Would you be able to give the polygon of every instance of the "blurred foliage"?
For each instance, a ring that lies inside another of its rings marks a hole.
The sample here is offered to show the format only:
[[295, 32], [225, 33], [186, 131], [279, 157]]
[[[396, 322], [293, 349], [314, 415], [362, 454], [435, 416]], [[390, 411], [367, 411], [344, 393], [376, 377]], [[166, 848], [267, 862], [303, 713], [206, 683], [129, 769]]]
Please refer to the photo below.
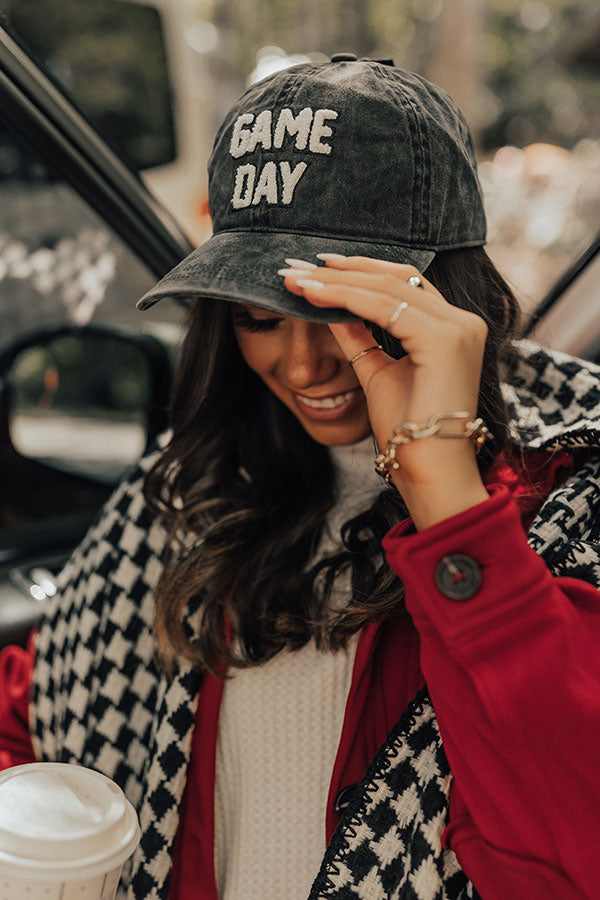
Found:
[[[481, 11], [481, 34], [474, 36], [470, 52], [476, 55], [481, 73], [480, 147], [483, 151], [509, 143], [522, 146], [535, 140], [552, 142], [568, 147], [598, 129], [598, 51], [583, 52], [600, 34], [600, 15], [596, 0], [482, 0], [476, 8]], [[443, 0], [327, 0], [248, 0], [186, 0], [190, 17], [195, 21], [208, 21], [218, 28], [219, 41], [207, 64], [224, 90], [222, 110], [239, 93], [256, 64], [256, 53], [267, 44], [278, 45], [287, 54], [322, 54], [326, 59], [334, 52], [346, 50], [361, 56], [393, 58], [397, 65], [428, 75], [435, 63], [444, 27], [440, 27]], [[456, 13], [463, 0], [445, 0]], [[236, 87], [226, 90], [233, 79]]]
[[529, 0], [523, 3], [516, 0], [491, 0], [486, 37], [488, 52], [488, 83], [501, 102], [497, 117], [486, 130], [486, 145], [492, 147], [507, 144], [522, 146], [533, 141], [545, 141], [571, 147], [577, 140], [598, 130], [598, 57], [595, 66], [583, 58], [589, 35], [600, 37], [600, 16], [596, 0], [579, 0], [573, 3], [562, 0]]
[[555, 145], [535, 142], [522, 149], [507, 144], [479, 164], [479, 174], [485, 198], [488, 222], [488, 252], [510, 283], [526, 311], [530, 311], [578, 256], [587, 249], [597, 230], [600, 204], [600, 180], [593, 174], [600, 172], [600, 142], [582, 138], [570, 151]]
[[175, 156], [175, 141], [168, 69], [160, 14], [155, 7], [115, 0], [2, 0], [1, 9], [16, 32], [55, 78], [64, 86], [100, 133], [123, 152], [135, 166], [142, 169], [170, 162]]

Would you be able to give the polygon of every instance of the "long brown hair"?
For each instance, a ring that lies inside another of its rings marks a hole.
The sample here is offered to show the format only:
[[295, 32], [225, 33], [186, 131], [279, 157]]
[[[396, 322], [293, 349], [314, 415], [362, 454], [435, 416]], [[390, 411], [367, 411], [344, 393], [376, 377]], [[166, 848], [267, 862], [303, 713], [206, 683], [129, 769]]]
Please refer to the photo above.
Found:
[[[314, 638], [319, 646], [338, 648], [367, 622], [405, 614], [403, 584], [385, 563], [380, 539], [407, 512], [397, 490], [383, 486], [370, 508], [343, 525], [341, 550], [332, 556], [313, 562], [326, 517], [335, 502], [335, 474], [328, 450], [312, 440], [289, 411], [244, 363], [234, 338], [230, 302], [200, 301], [191, 304], [189, 327], [175, 381], [171, 405], [172, 439], [146, 478], [145, 495], [151, 509], [165, 520], [171, 535], [170, 548], [156, 592], [156, 634], [162, 655], [168, 665], [177, 654], [213, 671], [223, 663], [243, 668], [270, 658], [284, 647], [299, 648]], [[481, 247], [437, 253], [426, 274], [450, 303], [481, 315], [489, 326], [477, 409], [493, 434], [477, 458], [484, 475], [501, 450], [508, 450], [508, 421], [500, 386], [502, 362], [517, 323], [518, 305], [511, 291]], [[328, 601], [337, 575], [350, 572], [351, 596], [345, 609], [330, 612]], [[373, 335], [396, 358], [404, 351], [397, 340], [373, 325]], [[198, 611], [195, 633], [184, 627], [184, 614], [189, 607]], [[232, 642], [228, 622], [238, 640]]]

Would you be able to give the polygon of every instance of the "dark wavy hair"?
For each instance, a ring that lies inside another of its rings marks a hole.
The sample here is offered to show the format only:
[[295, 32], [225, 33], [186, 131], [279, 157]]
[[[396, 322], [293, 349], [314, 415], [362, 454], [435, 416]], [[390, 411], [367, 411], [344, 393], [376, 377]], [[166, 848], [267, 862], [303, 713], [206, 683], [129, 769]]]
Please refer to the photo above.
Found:
[[[155, 631], [162, 656], [168, 667], [179, 654], [201, 667], [220, 672], [223, 664], [245, 668], [268, 659], [284, 648], [300, 648], [313, 637], [319, 646], [339, 648], [367, 622], [405, 615], [403, 584], [385, 562], [380, 541], [389, 528], [408, 513], [397, 490], [383, 486], [371, 507], [343, 525], [341, 551], [314, 563], [326, 516], [335, 503], [335, 474], [329, 451], [311, 439], [291, 412], [246, 365], [238, 349], [232, 325], [232, 304], [222, 301], [192, 302], [188, 330], [174, 384], [170, 411], [172, 439], [145, 479], [145, 497], [151, 509], [164, 519], [171, 536], [164, 570], [157, 586]], [[509, 450], [507, 413], [500, 388], [501, 369], [518, 321], [518, 302], [482, 248], [470, 248], [437, 253], [426, 275], [451, 304], [479, 314], [489, 326], [477, 409], [493, 434], [477, 458], [484, 475], [500, 452]], [[333, 612], [328, 602], [337, 575], [350, 572], [351, 596], [347, 607]], [[383, 330], [371, 325], [375, 338], [395, 357], [402, 355], [402, 345]], [[185, 611], [190, 608], [197, 610], [195, 633], [184, 626]], [[237, 640], [229, 640], [232, 628]]]

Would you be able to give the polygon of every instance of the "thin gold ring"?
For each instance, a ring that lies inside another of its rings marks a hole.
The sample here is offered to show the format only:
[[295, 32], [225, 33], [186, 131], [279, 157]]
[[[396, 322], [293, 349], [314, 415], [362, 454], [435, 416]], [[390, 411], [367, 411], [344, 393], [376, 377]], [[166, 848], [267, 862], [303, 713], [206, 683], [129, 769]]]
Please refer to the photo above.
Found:
[[381, 350], [383, 349], [381, 345], [377, 344], [367, 348], [361, 351], [357, 354], [351, 359], [350, 358], [349, 363], [352, 367], [356, 361], [364, 356], [369, 353], [376, 350]]
[[408, 308], [409, 304], [402, 300], [398, 305], [385, 326], [384, 327], [386, 331], [389, 331], [390, 327], [394, 324], [403, 312]]

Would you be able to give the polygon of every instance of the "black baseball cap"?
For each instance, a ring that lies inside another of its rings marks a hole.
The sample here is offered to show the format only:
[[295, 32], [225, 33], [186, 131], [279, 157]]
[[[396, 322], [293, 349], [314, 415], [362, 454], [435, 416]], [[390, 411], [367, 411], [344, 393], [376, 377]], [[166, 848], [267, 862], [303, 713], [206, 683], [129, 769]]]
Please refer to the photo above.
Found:
[[208, 165], [210, 210], [215, 234], [174, 268], [138, 301], [138, 308], [146, 309], [164, 297], [226, 299], [309, 320], [334, 322], [355, 318], [345, 310], [319, 309], [286, 290], [277, 270], [288, 256], [318, 263], [315, 254], [325, 252], [376, 257], [413, 265], [423, 272], [438, 251], [485, 244], [486, 224], [471, 135], [461, 111], [445, 91], [416, 74], [395, 67], [388, 61], [361, 59], [341, 53], [325, 64], [302, 64], [283, 70], [251, 86], [227, 115], [218, 132]]

